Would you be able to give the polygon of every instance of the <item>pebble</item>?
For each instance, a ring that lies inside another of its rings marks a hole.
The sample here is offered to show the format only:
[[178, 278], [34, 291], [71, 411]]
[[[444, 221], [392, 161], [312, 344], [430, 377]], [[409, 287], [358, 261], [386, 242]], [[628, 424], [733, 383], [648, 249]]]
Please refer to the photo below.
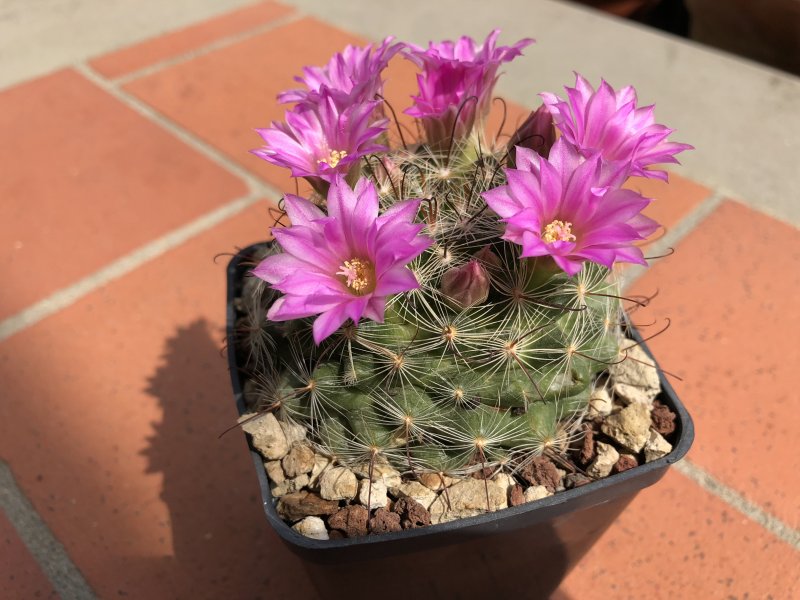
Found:
[[[275, 416], [271, 413], [267, 413], [252, 419], [242, 425], [242, 429], [247, 433], [251, 435], [253, 447], [263, 455], [266, 459], [271, 460], [281, 459], [289, 452], [289, 445], [283, 430]], [[253, 417], [254, 413], [242, 415], [239, 419], [240, 423], [251, 417]]]
[[303, 425], [292, 421], [280, 421], [280, 425], [290, 447], [297, 443], [302, 442], [306, 439], [307, 431]]
[[512, 487], [516, 484], [514, 478], [510, 475], [506, 473], [498, 473], [492, 481], [500, 487], [504, 492], [507, 496]]
[[316, 516], [309, 516], [304, 518], [294, 525], [293, 524], [292, 529], [308, 538], [322, 540], [329, 540], [329, 535], [327, 529], [323, 520]]
[[604, 417], [611, 414], [613, 407], [612, 399], [608, 391], [605, 387], [594, 389], [589, 400], [589, 415]]
[[638, 466], [638, 462], [635, 456], [628, 454], [621, 454], [617, 462], [612, 470], [613, 473], [620, 473], [635, 467]]
[[599, 442], [597, 444], [597, 454], [594, 460], [587, 469], [587, 474], [594, 478], [602, 478], [608, 476], [619, 459], [620, 455], [616, 448], [610, 444]]
[[417, 481], [411, 481], [402, 484], [395, 488], [391, 488], [392, 494], [396, 497], [407, 497], [412, 499], [422, 505], [425, 509], [429, 509], [431, 505], [437, 497], [437, 493], [426, 487]]
[[603, 432], [615, 440], [622, 446], [634, 453], [641, 451], [649, 436], [650, 420], [650, 411], [647, 405], [640, 403], [632, 403], [619, 412], [608, 417], [601, 426]]
[[349, 505], [339, 510], [328, 519], [328, 524], [331, 529], [342, 531], [348, 537], [358, 537], [366, 535], [368, 532], [367, 523], [369, 514], [366, 508], [360, 505]]
[[320, 454], [315, 454], [314, 461], [314, 465], [311, 472], [309, 486], [315, 489], [319, 489], [319, 478], [322, 472], [330, 465], [332, 461], [330, 458]]
[[281, 497], [276, 506], [276, 510], [281, 517], [289, 521], [297, 521], [305, 517], [310, 516], [329, 515], [335, 513], [339, 508], [338, 502], [325, 500], [316, 494], [305, 491], [298, 491], [300, 492], [291, 493]]
[[526, 502], [524, 495], [524, 491], [522, 486], [516, 483], [511, 489], [509, 493], [509, 504], [512, 506], [518, 506]]
[[372, 510], [372, 509], [385, 508], [388, 502], [387, 492], [387, 488], [382, 479], [370, 483], [368, 479], [362, 479], [359, 483], [358, 502]]
[[[488, 487], [488, 510], [491, 512], [508, 506], [505, 491], [492, 481], [467, 478], [450, 487], [447, 494], [443, 493], [439, 495], [431, 505], [429, 509], [432, 523], [445, 522], [481, 514], [487, 511], [487, 485]], [[448, 510], [448, 498], [450, 505]]]
[[[401, 473], [387, 462], [383, 461], [377, 461], [373, 464], [372, 471], [372, 475], [373, 481], [382, 478], [388, 489], [399, 487], [402, 483]], [[353, 469], [355, 473], [361, 477], [365, 478], [369, 478], [369, 464], [365, 463], [357, 466]]]
[[395, 502], [393, 509], [394, 512], [400, 515], [401, 519], [401, 525], [403, 529], [413, 529], [430, 525], [431, 523], [431, 516], [430, 512], [412, 498], [404, 497]]
[[324, 471], [319, 478], [320, 492], [321, 497], [327, 500], [349, 500], [355, 498], [358, 491], [358, 482], [354, 473], [345, 467], [331, 467]]
[[652, 365], [654, 361], [638, 346], [630, 346], [625, 351], [629, 359], [609, 366], [609, 372], [613, 385], [614, 392], [626, 403], [640, 403], [650, 406], [660, 391], [660, 383], [657, 371]]
[[369, 521], [371, 533], [376, 534], [387, 533], [401, 531], [403, 528], [401, 524], [401, 516], [395, 512], [391, 512], [384, 508], [380, 508], [376, 510], [375, 514]]
[[671, 452], [673, 448], [672, 446], [662, 435], [655, 431], [651, 431], [648, 439], [644, 446], [645, 461], [649, 463], [654, 460], [661, 458]]
[[311, 472], [315, 463], [315, 453], [307, 444], [295, 444], [281, 462], [285, 475], [290, 478], [296, 477], [302, 474], [306, 474]]
[[269, 478], [273, 483], [280, 484], [284, 482], [286, 478], [285, 474], [281, 465], [281, 461], [277, 460], [272, 461], [265, 461], [264, 464], [265, 470]]
[[419, 475], [419, 482], [433, 491], [440, 491], [443, 489], [452, 485], [459, 480], [459, 479], [431, 472], [426, 472]]
[[524, 502], [532, 502], [553, 495], [545, 486], [539, 485], [527, 487], [524, 492]]
[[286, 479], [282, 482], [276, 485], [272, 486], [272, 493], [273, 497], [279, 497], [284, 496], [287, 494], [300, 491], [308, 486], [309, 478], [307, 474], [303, 474], [297, 477], [289, 479]]
[[532, 459], [520, 472], [521, 477], [525, 479], [530, 485], [543, 485], [551, 492], [555, 492], [561, 482], [561, 476], [555, 464], [548, 458], [541, 456], [537, 456]]
[[667, 406], [655, 400], [651, 416], [651, 422], [654, 429], [663, 436], [671, 435], [676, 429], [675, 421], [676, 419], [676, 414]]

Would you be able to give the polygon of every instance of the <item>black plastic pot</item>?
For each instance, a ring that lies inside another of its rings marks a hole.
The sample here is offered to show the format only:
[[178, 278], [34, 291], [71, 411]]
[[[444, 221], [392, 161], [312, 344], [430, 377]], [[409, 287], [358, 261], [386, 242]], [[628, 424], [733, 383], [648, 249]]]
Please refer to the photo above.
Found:
[[[307, 538], [293, 531], [277, 514], [261, 456], [251, 448], [267, 519], [286, 544], [302, 558], [322, 597], [331, 598], [445, 598], [547, 598], [640, 490], [657, 482], [669, 467], [688, 452], [695, 436], [692, 420], [667, 380], [661, 375], [662, 392], [659, 399], [677, 414], [672, 452], [665, 457], [627, 471], [527, 504], [452, 522], [385, 535], [322, 541]], [[247, 268], [240, 263], [260, 245], [256, 244], [241, 251], [228, 265], [227, 316], [228, 358], [233, 391], [239, 413], [246, 412], [233, 338], [236, 313], [234, 302]], [[640, 341], [636, 331], [630, 331], [635, 340]], [[643, 350], [653, 357], [643, 343]]]

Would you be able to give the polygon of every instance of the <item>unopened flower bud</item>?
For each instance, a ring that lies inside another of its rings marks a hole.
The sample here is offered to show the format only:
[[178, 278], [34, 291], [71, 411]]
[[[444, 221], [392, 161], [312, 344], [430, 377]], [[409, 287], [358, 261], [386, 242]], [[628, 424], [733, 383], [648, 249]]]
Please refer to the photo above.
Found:
[[516, 165], [516, 146], [532, 149], [540, 155], [547, 158], [555, 141], [555, 130], [552, 116], [547, 106], [543, 105], [535, 111], [530, 113], [528, 117], [511, 137], [507, 146], [510, 158], [509, 164], [513, 169]]
[[445, 272], [441, 279], [440, 290], [444, 295], [451, 306], [463, 309], [483, 303], [488, 297], [490, 282], [488, 274], [478, 260], [473, 259], [466, 264], [452, 268]]
[[501, 267], [501, 260], [492, 250], [489, 245], [483, 247], [473, 255], [482, 265], [490, 269], [497, 269]]

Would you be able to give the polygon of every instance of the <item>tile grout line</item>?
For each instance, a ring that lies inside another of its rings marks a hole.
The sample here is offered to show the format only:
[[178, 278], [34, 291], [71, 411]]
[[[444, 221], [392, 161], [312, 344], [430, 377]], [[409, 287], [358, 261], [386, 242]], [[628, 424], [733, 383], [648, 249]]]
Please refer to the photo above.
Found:
[[[647, 246], [647, 254], [655, 256], [663, 255], [672, 248], [676, 249], [680, 242], [716, 210], [723, 200], [723, 195], [719, 192], [713, 192], [684, 217], [660, 239], [651, 245]], [[639, 265], [631, 265], [619, 276], [621, 289], [627, 289], [650, 268]]]
[[64, 547], [53, 534], [47, 525], [18, 486], [9, 467], [4, 461], [0, 460], [0, 506], [23, 542], [37, 562], [57, 593], [64, 599], [73, 600], [93, 599], [97, 597], [77, 566], [73, 563]]
[[739, 492], [719, 481], [706, 471], [689, 460], [684, 459], [672, 465], [677, 471], [694, 482], [699, 486], [741, 513], [795, 549], [800, 551], [800, 532], [777, 517], [767, 512], [759, 506], [746, 498]]
[[290, 14], [283, 16], [255, 28], [220, 38], [186, 52], [157, 62], [129, 73], [114, 78], [106, 79], [116, 86], [122, 86], [133, 81], [156, 73], [167, 68], [181, 64], [216, 51], [247, 40], [262, 34], [297, 21], [308, 15], [296, 10]]
[[0, 342], [73, 304], [85, 296], [106, 284], [131, 272], [140, 266], [181, 245], [188, 240], [239, 213], [264, 198], [259, 194], [250, 194], [228, 203], [150, 242], [115, 260], [91, 274], [37, 302], [25, 309], [0, 322]]
[[139, 114], [167, 131], [184, 143], [230, 173], [242, 179], [248, 187], [251, 193], [257, 193], [267, 196], [279, 197], [284, 194], [275, 188], [264, 183], [246, 169], [217, 149], [162, 114], [149, 105], [119, 87], [96, 72], [86, 63], [76, 63], [72, 67], [87, 79]]

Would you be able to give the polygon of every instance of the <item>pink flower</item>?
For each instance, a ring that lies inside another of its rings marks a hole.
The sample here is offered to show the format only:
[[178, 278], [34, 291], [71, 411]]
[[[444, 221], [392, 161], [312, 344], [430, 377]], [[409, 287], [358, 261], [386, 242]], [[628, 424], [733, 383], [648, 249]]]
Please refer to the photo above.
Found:
[[580, 271], [585, 259], [611, 268], [618, 261], [645, 264], [641, 250], [632, 243], [644, 239], [658, 228], [658, 223], [639, 213], [652, 201], [633, 191], [609, 187], [602, 170], [602, 163], [599, 153], [585, 159], [562, 137], [553, 145], [548, 160], [526, 148], [517, 148], [517, 169], [506, 169], [507, 184], [488, 191], [483, 194], [489, 206], [507, 225], [503, 238], [522, 246], [521, 257], [551, 256], [557, 265], [570, 276]]
[[454, 42], [430, 43], [428, 49], [409, 44], [406, 57], [424, 70], [418, 77], [419, 94], [414, 97], [414, 105], [404, 112], [422, 121], [430, 144], [436, 147], [446, 146], [455, 126], [455, 137], [462, 138], [470, 134], [476, 118], [484, 118], [489, 111], [494, 86], [498, 77], [497, 71], [501, 64], [510, 61], [519, 56], [524, 48], [534, 42], [530, 39], [524, 39], [511, 46], [494, 46], [500, 30], [494, 30], [487, 37], [484, 43], [479, 45], [472, 38], [465, 36]]
[[384, 119], [373, 123], [373, 113], [379, 102], [373, 101], [355, 105], [342, 109], [338, 108], [334, 98], [324, 89], [316, 103], [305, 103], [286, 113], [286, 123], [273, 122], [270, 128], [256, 130], [266, 142], [266, 147], [251, 151], [256, 155], [273, 164], [291, 169], [292, 176], [308, 178], [315, 187], [320, 190], [320, 181], [331, 182], [336, 175], [345, 174], [364, 156], [370, 153], [386, 150], [377, 140], [387, 127], [388, 121]]
[[363, 316], [382, 323], [387, 296], [420, 287], [414, 274], [406, 265], [430, 246], [433, 240], [419, 234], [425, 225], [413, 222], [419, 208], [420, 200], [410, 200], [398, 203], [379, 216], [378, 196], [372, 183], [362, 177], [353, 191], [338, 174], [332, 180], [327, 200], [328, 215], [307, 200], [296, 196], [287, 195], [285, 200], [286, 210], [292, 223], [291, 227], [273, 229], [273, 234], [284, 252], [265, 258], [253, 271], [254, 275], [268, 282], [284, 295], [276, 300], [268, 311], [267, 318], [277, 322], [320, 315], [313, 323], [313, 339], [318, 344], [342, 326], [348, 318], [357, 323]]
[[593, 152], [599, 152], [604, 160], [615, 165], [626, 174], [667, 180], [666, 171], [649, 169], [651, 165], [662, 163], [678, 163], [675, 154], [694, 147], [690, 145], [666, 141], [673, 130], [655, 123], [653, 117], [654, 105], [638, 108], [635, 88], [628, 85], [617, 92], [604, 80], [596, 92], [583, 76], [576, 74], [576, 84], [574, 88], [566, 87], [568, 102], [550, 93], [539, 94], [554, 116], [555, 123], [565, 138], [587, 156]]
[[278, 95], [278, 101], [284, 103], [301, 102], [313, 102], [323, 88], [327, 89], [340, 108], [375, 100], [377, 94], [382, 93], [383, 82], [380, 75], [391, 59], [405, 45], [400, 43], [392, 44], [394, 37], [387, 37], [377, 48], [371, 44], [364, 47], [348, 45], [343, 52], [335, 54], [324, 67], [303, 67], [304, 76], [294, 78], [308, 89], [297, 89], [285, 91]]

